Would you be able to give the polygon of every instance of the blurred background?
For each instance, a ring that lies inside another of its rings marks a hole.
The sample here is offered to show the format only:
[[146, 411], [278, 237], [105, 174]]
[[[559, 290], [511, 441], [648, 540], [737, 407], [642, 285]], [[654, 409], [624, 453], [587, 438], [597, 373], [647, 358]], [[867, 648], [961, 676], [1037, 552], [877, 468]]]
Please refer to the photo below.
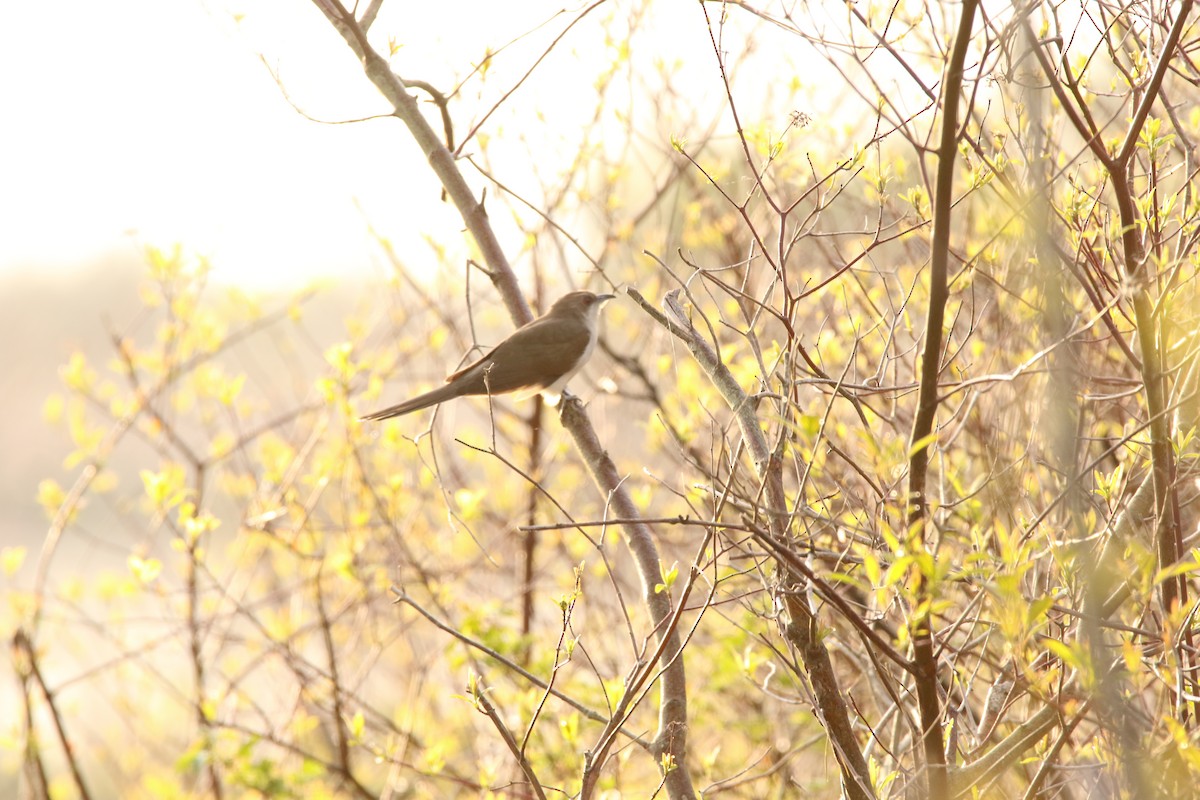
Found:
[[[278, 0], [65, 2], [8, 8], [0, 32], [0, 384], [6, 411], [0, 418], [0, 635], [15, 646], [0, 662], [0, 709], [29, 709], [0, 718], [0, 795], [82, 797], [68, 766], [76, 755], [98, 797], [533, 797], [482, 699], [494, 700], [546, 782], [571, 796], [608, 715], [632, 685], [644, 690], [604, 768], [599, 797], [651, 797], [665, 765], [643, 739], [660, 723], [646, 660], [654, 629], [644, 598], [691, 586], [677, 629], [687, 637], [689, 765], [706, 797], [919, 796], [935, 755], [974, 792], [971, 766], [996, 753], [1001, 796], [1184, 796], [1198, 774], [1194, 635], [1200, 343], [1195, 141], [1200, 141], [1193, 25], [1170, 58], [1163, 87], [1114, 180], [1112, 160], [1175, 18], [1174, 2], [984, 4], [967, 33], [962, 83], [942, 84], [966, 2], [842, 3], [384, 2], [369, 41], [414, 88], [421, 81], [447, 96], [456, 159], [535, 308], [571, 289], [639, 288], [653, 308], [678, 289], [684, 310], [747, 396], [776, 458], [757, 458], [723, 395], [682, 342], [624, 294], [604, 309], [600, 351], [574, 383], [635, 507], [655, 523], [660, 574], [637, 569], [620, 529], [601, 522], [613, 511], [548, 407], [467, 398], [431, 412], [365, 426], [359, 416], [440, 382], [467, 355], [513, 329], [460, 215], [341, 37], [312, 3]], [[937, 154], [945, 99], [963, 90], [951, 156]], [[939, 404], [929, 439], [914, 445], [920, 388]], [[940, 163], [953, 166], [951, 204], [935, 206]], [[413, 88], [429, 123], [446, 136], [428, 90]], [[945, 259], [949, 297], [931, 291], [934, 257]], [[553, 679], [568, 700], [551, 698], [518, 667]], [[940, 333], [936, 371], [920, 373], [926, 341]], [[787, 510], [762, 489], [775, 468]], [[783, 608], [813, 614], [814, 625], [789, 625]], [[1140, 263], [1123, 232], [1136, 231], [1149, 256]], [[813, 565], [825, 581], [798, 580], [795, 564]], [[58, 746], [53, 710], [62, 714], [70, 746]], [[1153, 469], [1171, 480], [1156, 500]], [[938, 218], [950, 245], [932, 247]]]
[[[312, 5], [274, 0], [223, 3], [138, 0], [109, 4], [64, 0], [51, 17], [40, 4], [20, 4], [0, 32], [0, 103], [5, 119], [5, 144], [0, 154], [0, 334], [6, 368], [0, 380], [7, 411], [0, 420], [0, 439], [14, 456], [0, 463], [0, 536], [7, 541], [36, 545], [44, 519], [33, 502], [40, 477], [61, 470], [61, 443], [41, 420], [44, 400], [60, 387], [59, 369], [76, 349], [102, 363], [111, 351], [111, 336], [137, 309], [147, 247], [175, 248], [204, 260], [211, 283], [264, 298], [320, 286], [308, 314], [332, 337], [365, 291], [394, 273], [379, 244], [385, 238], [412, 274], [431, 283], [437, 275], [461, 282], [467, 252], [457, 211], [438, 199], [441, 187], [396, 119], [366, 119], [387, 109], [344, 44]], [[613, 85], [616, 113], [598, 120], [597, 147], [610, 150], [583, 179], [598, 188], [609, 182], [603, 164], [626, 159], [630, 199], [653, 189], [646, 181], [670, 160], [670, 137], [695, 138], [728, 115], [724, 97], [711, 91], [716, 66], [702, 15], [673, 3], [652, 3], [626, 17], [626, 8], [600, 7], [569, 32], [545, 69], [535, 70], [487, 122], [488, 158], [509, 165], [502, 180], [534, 201], [581, 156], [580, 133], [596, 126], [596, 78], [617, 65], [630, 76]], [[453, 13], [435, 3], [384, 3], [377, 30], [403, 31], [395, 63], [436, 86], [453, 87], [501, 47], [503, 56], [488, 62], [486, 81], [466, 82], [464, 92], [480, 115], [513, 86], [573, 19], [556, 3], [527, 3], [516, 9], [487, 1], [456, 4]], [[796, 92], [819, 98], [828, 64], [812, 56], [791, 68], [787, 48], [761, 60], [754, 55], [773, 40], [771, 27], [743, 19], [729, 23], [742, 37], [753, 29], [755, 45], [738, 56], [739, 101], [786, 128]], [[555, 218], [587, 247], [604, 246], [603, 217], [584, 204], [626, 202], [613, 195], [562, 207]], [[532, 264], [517, 215], [537, 216], [521, 208], [493, 219], [519, 269]], [[560, 270], [563, 284], [585, 278], [586, 257], [565, 253]], [[846, 126], [857, 116], [845, 109], [821, 124]], [[641, 47], [613, 38], [632, 24]], [[672, 243], [644, 241], [660, 253]]]
[[[308, 408], [325, 401], [316, 385], [330, 370], [330, 350], [349, 340], [381, 347], [396, 341], [405, 354], [383, 391], [375, 384], [367, 403], [393, 402], [414, 382], [438, 381], [471, 344], [464, 331], [440, 332], [431, 304], [461, 309], [473, 249], [423, 156], [368, 82], [348, 49], [312, 4], [276, 1], [65, 3], [15, 5], [0, 28], [0, 106], [5, 122], [0, 161], [0, 343], [4, 413], [0, 418], [0, 546], [4, 551], [5, 633], [24, 617], [51, 518], [121, 411], [123, 341], [147, 347], [169, 335], [161, 313], [181, 299], [210, 307], [214, 324], [224, 333], [285, 309], [286, 317], [220, 353], [213, 370], [250, 375], [242, 421], [268, 422], [280, 409]], [[677, 194], [682, 163], [672, 143], [736, 152], [737, 136], [713, 131], [730, 117], [705, 16], [677, 3], [595, 4], [564, 9], [560, 3], [410, 3], [385, 2], [373, 31], [386, 31], [396, 71], [450, 92], [457, 138], [476, 135], [464, 152], [480, 170], [467, 169], [514, 264], [536, 302], [546, 303], [571, 287], [601, 288], [594, 261], [619, 257], [612, 278], [624, 283], [653, 268], [640, 249], [668, 253], [685, 241], [682, 220], [701, 216], [695, 191]], [[56, 645], [43, 667], [63, 688], [80, 744], [103, 753], [108, 737], [147, 709], [124, 707], [122, 697], [147, 679], [122, 669], [125, 654], [146, 646], [149, 671], [177, 672], [182, 663], [153, 649], [158, 600], [173, 607], [180, 597], [138, 566], [173, 557], [139, 491], [146, 476], [168, 458], [145, 421], [103, 460], [102, 478], [54, 550], [46, 585], [56, 594], [49, 615]], [[770, 25], [745, 17], [728, 25], [737, 32], [740, 100], [777, 133], [794, 128], [798, 97], [816, 97], [827, 65], [788, 46], [760, 59], [759, 48], [777, 35]], [[517, 581], [508, 528], [491, 525], [455, 544], [482, 572], [488, 595], [510, 596]], [[473, 277], [480, 341], [493, 341], [512, 326], [479, 273]], [[20, 737], [12, 716], [0, 772], [0, 794], [15, 791]], [[640, 435], [627, 414], [612, 416], [598, 403], [595, 416], [609, 442]], [[238, 546], [243, 507], [217, 499], [222, 541]], [[204, 451], [216, 433], [206, 412], [180, 426], [181, 437]], [[0, 665], [0, 707], [17, 708], [10, 660]], [[223, 553], [232, 574], [252, 575], [259, 555]], [[571, 243], [539, 239], [548, 211]], [[123, 773], [150, 775], [162, 767], [146, 745], [146, 769], [122, 763]], [[621, 342], [632, 308], [608, 313]], [[446, 412], [453, 431], [457, 414], [480, 425], [478, 409]], [[121, 778], [100, 774], [100, 788], [123, 793]], [[65, 781], [65, 764], [51, 752], [52, 780]], [[710, 231], [696, 224], [691, 241], [708, 248]], [[559, 455], [565, 445], [557, 429], [546, 448]], [[610, 374], [601, 356], [590, 382]], [[188, 389], [179, 414], [197, 411]], [[503, 193], [480, 176], [494, 169]], [[848, 119], [827, 118], [823, 130], [846, 125]], [[829, 136], [836, 149], [855, 137]], [[564, 470], [567, 485], [589, 487]], [[155, 726], [178, 716], [156, 713]]]

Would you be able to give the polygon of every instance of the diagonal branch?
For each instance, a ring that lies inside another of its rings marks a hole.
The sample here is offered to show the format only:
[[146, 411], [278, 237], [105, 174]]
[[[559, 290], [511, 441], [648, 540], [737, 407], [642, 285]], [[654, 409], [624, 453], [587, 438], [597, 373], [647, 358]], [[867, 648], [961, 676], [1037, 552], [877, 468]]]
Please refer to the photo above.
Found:
[[[371, 47], [353, 15], [336, 0], [312, 0], [361, 60], [367, 76], [393, 107], [393, 114], [405, 124], [454, 204], [483, 255], [492, 282], [501, 295], [516, 325], [527, 323], [532, 316], [516, 278], [492, 228], [482, 201], [477, 200], [450, 153], [420, 112], [416, 100], [408, 93], [404, 81], [392, 71], [385, 58]], [[696, 797], [686, 762], [687, 696], [682, 648], [677, 630], [670, 624], [672, 605], [669, 592], [655, 592], [659, 571], [658, 549], [650, 526], [640, 521], [622, 525], [641, 580], [644, 600], [661, 645], [663, 672], [659, 726], [652, 749], [660, 764], [672, 765], [663, 775], [667, 796], [673, 800]], [[561, 418], [595, 484], [620, 518], [639, 521], [641, 516], [578, 399], [564, 397]]]
[[868, 766], [854, 734], [845, 698], [819, 629], [807, 586], [812, 572], [796, 570], [797, 560], [779, 544], [787, 540], [788, 502], [783, 482], [781, 458], [772, 452], [760, 425], [754, 401], [741, 387], [716, 352], [689, 322], [677, 298], [680, 290], [674, 290], [664, 301], [668, 315], [659, 314], [635, 289], [628, 292], [653, 319], [686, 344], [694, 357], [735, 415], [742, 437], [758, 475], [765, 485], [772, 537], [763, 537], [764, 544], [771, 545], [782, 573], [793, 586], [783, 587], [781, 598], [791, 618], [785, 630], [786, 637], [802, 656], [812, 684], [818, 712], [830, 735], [835, 756], [840, 766], [845, 795], [853, 800], [865, 800], [874, 796]]

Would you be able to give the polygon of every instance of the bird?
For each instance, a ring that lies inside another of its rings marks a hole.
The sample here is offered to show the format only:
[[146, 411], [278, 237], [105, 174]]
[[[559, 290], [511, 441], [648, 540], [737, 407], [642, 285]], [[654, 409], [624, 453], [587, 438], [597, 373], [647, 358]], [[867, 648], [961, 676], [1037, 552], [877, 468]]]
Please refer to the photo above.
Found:
[[412, 413], [461, 396], [516, 393], [517, 399], [524, 399], [540, 393], [554, 397], [561, 394], [567, 383], [584, 365], [594, 350], [598, 333], [599, 312], [604, 303], [614, 298], [614, 294], [597, 294], [587, 291], [573, 291], [561, 297], [542, 315], [519, 328], [481, 358], [447, 377], [445, 385], [403, 402], [364, 416], [363, 420], [377, 421]]

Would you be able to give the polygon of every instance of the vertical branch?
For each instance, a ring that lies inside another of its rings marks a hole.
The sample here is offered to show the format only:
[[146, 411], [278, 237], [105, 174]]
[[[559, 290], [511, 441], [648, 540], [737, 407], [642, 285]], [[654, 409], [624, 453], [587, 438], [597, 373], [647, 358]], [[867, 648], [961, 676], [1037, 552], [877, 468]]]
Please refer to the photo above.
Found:
[[[186, 568], [187, 624], [195, 697], [196, 720], [204, 741], [210, 793], [218, 800], [223, 797], [222, 783], [217, 768], [218, 760], [213, 756], [212, 721], [209, 717], [206, 699], [206, 676], [203, 651], [203, 636], [200, 618], [199, 575], [201, 568], [199, 562], [201, 549], [200, 536], [184, 531], [187, 559]], [[197, 511], [201, 506], [205, 475], [204, 464], [193, 459], [195, 507]]]
[[[522, 538], [521, 617], [521, 633], [527, 642], [532, 629], [534, 612], [534, 578], [538, 540], [535, 531], [525, 531]], [[530, 437], [528, 474], [537, 482], [541, 481], [542, 441], [542, 430], [544, 414], [544, 400], [540, 394], [533, 397], [533, 407], [529, 420]], [[541, 493], [535, 483], [530, 488], [526, 509], [526, 525], [535, 526], [539, 498]], [[533, 276], [534, 280], [535, 308], [544, 309], [542, 271], [535, 268]], [[523, 649], [522, 656], [523, 663], [528, 664], [529, 649], [527, 644]]]
[[336, 765], [344, 781], [353, 785], [360, 794], [370, 795], [356, 778], [353, 771], [351, 743], [348, 735], [344, 702], [344, 689], [341, 682], [340, 668], [333, 636], [333, 623], [329, 616], [324, 595], [323, 582], [324, 558], [318, 561], [314, 582], [314, 589], [320, 629], [331, 686], [331, 725], [336, 745]]
[[[1137, 144], [1152, 108], [1155, 104], [1193, 5], [1193, 0], [1182, 0], [1145, 87], [1130, 86], [1140, 96], [1123, 140], [1114, 157], [1094, 143], [1093, 150], [1108, 176], [1118, 210], [1122, 243], [1123, 270], [1131, 287], [1141, 366], [1141, 374], [1150, 429], [1151, 478], [1154, 498], [1155, 546], [1160, 569], [1168, 569], [1183, 556], [1183, 545], [1175, 483], [1175, 468], [1163, 349], [1151, 291], [1153, 280], [1146, 267], [1147, 254], [1139, 225], [1140, 219], [1131, 176]], [[1036, 47], [1038, 62], [1077, 131], [1086, 136], [1088, 131], [1045, 53]], [[1186, 603], [1187, 585], [1183, 575], [1174, 575], [1162, 581], [1159, 587], [1163, 615], [1168, 616]], [[1098, 140], [1098, 134], [1091, 134], [1089, 141]]]
[[[1138, 140], [1158, 95], [1193, 5], [1193, 0], [1182, 0], [1160, 53], [1131, 118], [1129, 126], [1115, 156], [1109, 155], [1099, 143], [1099, 133], [1092, 133], [1074, 107], [1051, 63], [1041, 48], [1034, 49], [1038, 62], [1076, 130], [1086, 138], [1107, 173], [1117, 205], [1121, 229], [1123, 270], [1132, 285], [1135, 325], [1137, 329], [1142, 378], [1150, 424], [1152, 474], [1156, 528], [1155, 544], [1160, 568], [1168, 568], [1182, 556], [1182, 538], [1175, 510], [1174, 464], [1162, 349], [1163, 344], [1159, 339], [1151, 294], [1151, 277], [1147, 275], [1145, 246], [1138, 225], [1139, 219], [1130, 173]], [[1181, 606], [1186, 597], [1186, 584], [1182, 576], [1174, 576], [1160, 583], [1161, 602], [1164, 615]]]
[[[1164, 80], [1193, 4], [1192, 0], [1184, 0], [1180, 5], [1148, 84], [1130, 123], [1125, 140], [1109, 173], [1120, 216], [1125, 272], [1134, 287], [1134, 310], [1142, 367], [1142, 378], [1150, 424], [1152, 469], [1156, 520], [1155, 540], [1159, 569], [1166, 570], [1184, 557], [1184, 547], [1176, 482], [1176, 472], [1164, 350], [1168, 345], [1160, 335], [1162, 329], [1155, 313], [1151, 290], [1154, 280], [1146, 268], [1147, 255], [1143, 238], [1138, 229], [1138, 212], [1130, 181], [1137, 142]], [[1160, 599], [1164, 620], [1187, 605], [1187, 582], [1184, 574], [1174, 574], [1160, 583]], [[1184, 632], [1178, 652], [1181, 663], [1181, 683], [1192, 687], [1192, 637], [1190, 628]]]
[[[533, 590], [537, 538], [537, 534], [532, 531], [525, 531], [522, 542], [523, 554], [521, 588], [521, 634], [528, 637], [532, 629], [534, 591]], [[540, 480], [541, 462], [541, 445], [542, 421], [544, 402], [539, 394], [533, 399], [534, 407], [530, 417], [529, 474], [535, 481]], [[535, 486], [530, 488], [526, 511], [526, 525], [531, 526], [536, 524], [536, 514], [540, 493]]]
[[[1074, 478], [1078, 473], [1079, 425], [1078, 376], [1084, 373], [1079, 357], [1078, 336], [1071, 336], [1073, 310], [1067, 293], [1065, 273], [1059, 251], [1055, 246], [1050, 227], [1053, 211], [1051, 196], [1053, 181], [1046, 146], [1046, 99], [1043, 87], [1027, 87], [1024, 94], [1029, 116], [1029, 185], [1035, 188], [1028, 197], [1030, 235], [1046, 302], [1042, 315], [1047, 343], [1063, 342], [1052, 354], [1045, 410], [1049, 419], [1050, 452], [1061, 480], [1060, 489], [1067, 497], [1065, 505], [1069, 523], [1082, 509], [1081, 484]], [[1026, 52], [1038, 46], [1027, 27], [1024, 36]]]
[[[938, 408], [938, 387], [941, 364], [943, 332], [948, 292], [947, 283], [955, 159], [957, 150], [959, 105], [963, 86], [964, 65], [978, 0], [964, 0], [959, 25], [943, 79], [941, 133], [938, 149], [938, 165], [934, 198], [930, 272], [930, 296], [921, 366], [918, 405], [910, 439], [908, 510], [909, 538], [923, 551], [924, 532], [928, 522], [927, 477], [931, 437]], [[948, 790], [936, 661], [932, 631], [932, 600], [926, 574], [918, 571], [917, 601], [913, 622], [914, 656], [924, 755], [928, 771], [928, 796], [936, 800], [947, 797]]]

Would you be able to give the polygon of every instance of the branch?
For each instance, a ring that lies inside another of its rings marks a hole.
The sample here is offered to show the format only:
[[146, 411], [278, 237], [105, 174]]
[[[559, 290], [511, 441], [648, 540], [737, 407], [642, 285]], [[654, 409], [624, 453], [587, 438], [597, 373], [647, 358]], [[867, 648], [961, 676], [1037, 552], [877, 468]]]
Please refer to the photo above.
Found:
[[475, 703], [480, 712], [487, 716], [499, 733], [506, 746], [517, 761], [522, 771], [539, 800], [547, 800], [545, 792], [523, 751], [487, 696], [488, 689], [482, 685], [482, 679], [478, 679], [468, 688], [468, 692]]
[[[403, 589], [393, 585], [391, 590], [395, 596], [395, 602], [405, 604], [411, 607], [436, 627], [470, 647], [483, 653], [513, 672], [519, 675], [533, 685], [546, 691], [573, 708], [589, 720], [607, 725], [612, 718], [601, 714], [555, 688], [550, 684], [522, 667], [492, 648], [463, 634], [455, 628], [447, 624], [411, 599]], [[648, 751], [652, 751], [652, 744], [626, 728], [619, 728], [620, 732]]]
[[847, 796], [855, 800], [874, 797], [868, 768], [850, 722], [848, 709], [830, 658], [809, 605], [806, 576], [797, 573], [793, 561], [781, 556], [782, 542], [787, 540], [788, 501], [783, 484], [781, 460], [771, 452], [759, 422], [753, 398], [747, 395], [714, 350], [689, 322], [678, 300], [680, 289], [669, 293], [663, 301], [668, 313], [660, 314], [634, 289], [627, 292], [653, 319], [685, 343], [734, 414], [760, 480], [766, 485], [769, 524], [777, 541], [772, 549], [788, 582], [797, 582], [801, 585], [783, 587], [782, 597], [792, 619], [785, 629], [789, 642], [801, 653], [813, 686], [817, 710], [833, 742], [835, 756], [841, 769], [843, 787]]
[[[955, 167], [957, 151], [959, 106], [963, 87], [964, 65], [978, 1], [964, 0], [958, 29], [943, 79], [941, 131], [934, 202], [934, 217], [931, 247], [929, 312], [926, 321], [925, 344], [922, 356], [918, 405], [909, 442], [910, 451], [907, 527], [914, 547], [924, 551], [924, 533], [928, 520], [926, 486], [932, 432], [939, 404], [938, 384], [942, 363], [942, 347], [948, 291], [948, 270]], [[948, 792], [937, 664], [933, 641], [932, 599], [924, 573], [918, 573], [917, 603], [912, 622], [913, 650], [917, 668], [916, 683], [921, 722], [923, 747], [928, 774], [928, 796], [934, 800], [946, 799]]]
[[[393, 107], [395, 116], [401, 120], [415, 139], [479, 247], [492, 282], [504, 300], [515, 324], [521, 325], [533, 318], [516, 278], [492, 228], [483, 204], [476, 199], [451, 154], [420, 112], [415, 99], [408, 93], [405, 83], [391, 69], [386, 60], [370, 46], [361, 27], [338, 0], [312, 0], [362, 61], [366, 74]], [[686, 764], [687, 705], [685, 673], [678, 634], [669, 624], [672, 607], [668, 592], [654, 592], [659, 573], [659, 556], [650, 526], [631, 522], [623, 526], [642, 581], [644, 600], [656, 632], [663, 638], [663, 659], [669, 666], [664, 670], [659, 725], [653, 750], [661, 765], [666, 754], [675, 767], [664, 774], [665, 789], [670, 800], [682, 800], [696, 796]], [[600, 491], [621, 518], [634, 520], [641, 516], [608, 455], [600, 443], [580, 401], [564, 397], [560, 420], [571, 435], [584, 463]]]
[[1059, 718], [1059, 712], [1053, 705], [1047, 704], [1012, 732], [980, 759], [951, 773], [949, 783], [950, 797], [957, 798], [968, 794], [977, 789], [982, 791], [986, 785], [1019, 760], [1055, 725]]

